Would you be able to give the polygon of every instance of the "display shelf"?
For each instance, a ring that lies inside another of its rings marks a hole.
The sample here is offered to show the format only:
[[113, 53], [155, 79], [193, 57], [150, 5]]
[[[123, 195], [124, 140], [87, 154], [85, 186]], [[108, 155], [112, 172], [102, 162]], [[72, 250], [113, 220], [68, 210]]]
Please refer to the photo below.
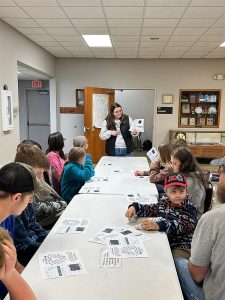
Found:
[[178, 123], [178, 128], [219, 128], [220, 111], [221, 95], [221, 90], [212, 90], [206, 89], [204, 90], [180, 90], [179, 104]]

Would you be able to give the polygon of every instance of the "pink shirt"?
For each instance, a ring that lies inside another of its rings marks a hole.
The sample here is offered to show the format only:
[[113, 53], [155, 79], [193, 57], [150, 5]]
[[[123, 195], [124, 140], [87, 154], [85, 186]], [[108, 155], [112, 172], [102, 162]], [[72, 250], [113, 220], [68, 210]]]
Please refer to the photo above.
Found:
[[55, 167], [59, 175], [60, 177], [61, 175], [64, 167], [65, 161], [65, 160], [61, 158], [58, 151], [52, 151], [47, 154], [48, 160], [49, 158], [50, 165]]

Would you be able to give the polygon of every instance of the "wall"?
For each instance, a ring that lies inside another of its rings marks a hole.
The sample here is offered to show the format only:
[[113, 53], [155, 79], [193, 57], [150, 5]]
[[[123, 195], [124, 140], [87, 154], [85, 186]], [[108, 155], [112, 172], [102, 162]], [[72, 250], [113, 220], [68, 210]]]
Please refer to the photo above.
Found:
[[[56, 59], [57, 100], [60, 106], [75, 106], [75, 89], [87, 86], [104, 87], [119, 89], [156, 89], [156, 102], [157, 106], [171, 106], [161, 104], [162, 94], [174, 94], [173, 114], [163, 114], [155, 115], [155, 135], [153, 138], [153, 142], [156, 146], [163, 141], [168, 138], [169, 129], [176, 130], [178, 125], [178, 113], [179, 89], [223, 89], [222, 98], [220, 128], [216, 128], [211, 130], [225, 130], [225, 120], [222, 116], [225, 106], [224, 95], [225, 81], [221, 80], [213, 80], [213, 74], [223, 74], [225, 69], [225, 59], [155, 59], [151, 60], [121, 59], [75, 59], [65, 58], [65, 59]], [[81, 130], [83, 128], [78, 119], [72, 125], [80, 126]], [[66, 115], [63, 115], [63, 122], [66, 122]], [[59, 121], [62, 122], [62, 114]]]
[[122, 106], [124, 113], [128, 114], [133, 119], [144, 119], [144, 126], [145, 132], [141, 134], [141, 138], [142, 142], [147, 139], [152, 141], [153, 135], [153, 130], [154, 108], [154, 98], [155, 90], [115, 90], [115, 98], [118, 103]]
[[[0, 34], [1, 38], [0, 57], [0, 89], [2, 89], [4, 84], [8, 84], [8, 89], [12, 91], [13, 107], [18, 107], [18, 89], [17, 66], [18, 61], [44, 73], [51, 77], [55, 77], [55, 58], [51, 55], [29, 40], [2, 21], [0, 21]], [[15, 155], [16, 147], [20, 140], [19, 135], [19, 116], [17, 115], [14, 119], [14, 128], [12, 131], [2, 132], [1, 117], [0, 115], [0, 166], [13, 160]]]

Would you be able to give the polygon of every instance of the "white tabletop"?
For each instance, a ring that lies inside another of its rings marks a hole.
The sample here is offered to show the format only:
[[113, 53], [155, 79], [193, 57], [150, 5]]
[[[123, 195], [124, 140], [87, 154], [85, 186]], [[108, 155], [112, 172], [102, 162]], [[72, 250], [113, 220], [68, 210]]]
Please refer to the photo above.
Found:
[[[121, 157], [104, 156], [100, 160], [95, 168], [95, 177], [108, 177], [108, 181], [103, 181], [93, 182], [94, 178], [84, 184], [85, 190], [81, 189], [80, 193], [86, 193], [90, 187], [89, 193], [94, 191], [101, 194], [116, 194], [139, 193], [147, 193], [154, 196], [158, 197], [158, 193], [155, 184], [149, 182], [149, 177], [140, 178], [140, 177], [134, 175], [134, 170], [138, 169], [141, 170], [149, 170], [149, 165], [146, 157]], [[90, 188], [95, 187], [95, 190]]]
[[96, 167], [96, 169], [100, 168], [100, 167], [105, 169], [106, 173], [109, 169], [127, 168], [135, 170], [137, 169], [142, 170], [144, 171], [149, 170], [149, 164], [146, 157], [129, 157], [107, 156], [103, 156], [99, 161]]
[[[61, 217], [61, 218], [77, 217], [90, 219], [90, 225], [86, 233], [78, 235], [66, 234], [58, 234], [54, 233], [54, 228], [49, 234], [23, 272], [23, 276], [30, 284], [37, 296], [37, 300], [60, 300], [64, 299], [89, 300], [97, 300], [101, 299], [114, 300], [123, 300], [127, 299], [132, 300], [144, 300], [148, 299], [173, 300], [183, 299], [167, 238], [165, 234], [157, 232], [154, 233], [146, 232], [151, 238], [144, 242], [149, 255], [149, 258], [135, 258], [123, 259], [121, 268], [110, 269], [98, 268], [99, 253], [104, 246], [87, 241], [106, 226], [113, 226], [130, 227], [124, 215], [128, 204], [125, 197], [117, 195], [103, 195], [85, 194], [75, 196]], [[88, 273], [69, 277], [47, 280], [41, 278], [38, 260], [38, 254], [50, 251], [66, 250], [69, 249], [78, 249], [86, 269]]]

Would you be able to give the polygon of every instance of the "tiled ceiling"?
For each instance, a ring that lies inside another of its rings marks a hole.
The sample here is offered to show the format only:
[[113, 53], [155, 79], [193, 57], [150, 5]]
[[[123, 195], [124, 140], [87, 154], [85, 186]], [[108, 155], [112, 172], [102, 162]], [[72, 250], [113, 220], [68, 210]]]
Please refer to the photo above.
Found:
[[[57, 57], [117, 58], [225, 58], [225, 49], [218, 46], [225, 41], [225, 0], [0, 0], [0, 18], [50, 53]], [[82, 34], [109, 34], [114, 48], [89, 48], [82, 38]]]

